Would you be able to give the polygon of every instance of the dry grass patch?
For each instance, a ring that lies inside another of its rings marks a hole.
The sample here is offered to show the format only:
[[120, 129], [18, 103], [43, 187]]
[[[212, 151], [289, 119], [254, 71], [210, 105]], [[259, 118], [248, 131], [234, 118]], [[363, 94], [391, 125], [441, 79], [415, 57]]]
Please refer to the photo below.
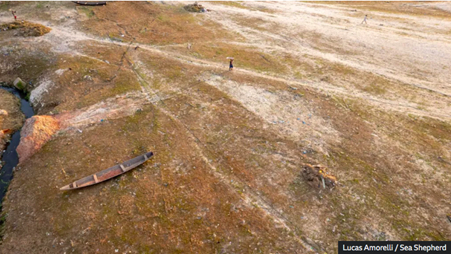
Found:
[[348, 48], [350, 47], [341, 46], [342, 42], [340, 38], [335, 37], [331, 37], [317, 32], [313, 30], [306, 30], [299, 33], [294, 34], [293, 37], [301, 38], [301, 39], [306, 41], [310, 43], [313, 48], [323, 52], [331, 53], [339, 55], [356, 55], [360, 53], [354, 50]]
[[250, 8], [244, 5], [240, 2], [232, 1], [213, 1], [215, 2], [210, 2], [214, 4], [218, 4], [234, 7], [244, 9], [248, 9]]
[[31, 36], [38, 37], [36, 36], [41, 36], [50, 32], [52, 30], [51, 29], [42, 25], [33, 23], [26, 21], [16, 21], [14, 22], [0, 25], [0, 29], [5, 30], [14, 30], [14, 36], [25, 36], [23, 37]]
[[[284, 230], [276, 228], [273, 221], [260, 210], [243, 202], [240, 196], [227, 183], [216, 177], [194, 148], [194, 144], [184, 128], [153, 107], [147, 107], [133, 116], [113, 121], [107, 121], [80, 134], [62, 134], [50, 142], [26, 164], [16, 176], [4, 208], [9, 211], [6, 220], [6, 229], [27, 236], [19, 238], [19, 244], [6, 236], [2, 248], [10, 253], [20, 253], [30, 249], [43, 251], [48, 253], [69, 251], [80, 252], [114, 252], [115, 250], [148, 253], [163, 249], [172, 252], [189, 252], [206, 253], [228, 251], [241, 253], [250, 251], [273, 252], [282, 251], [291, 252], [304, 248]], [[70, 192], [55, 192], [55, 186], [59, 186], [134, 156], [152, 149], [156, 154], [149, 162], [120, 177], [92, 187]], [[32, 203], [41, 215], [35, 218], [33, 214], [16, 212], [28, 208]], [[42, 184], [42, 174], [37, 174], [36, 168], [45, 168], [52, 177], [45, 176], [47, 184]], [[37, 243], [32, 240], [45, 233], [52, 235]], [[48, 247], [56, 237], [60, 241], [54, 250]], [[16, 188], [26, 182], [29, 188]], [[15, 201], [22, 195], [30, 197]], [[47, 202], [34, 202], [44, 198]], [[101, 137], [108, 137], [108, 143]], [[62, 216], [54, 217], [55, 212]]]
[[184, 10], [182, 5], [177, 4], [173, 5], [164, 5], [151, 2], [113, 2], [103, 7], [85, 7], [88, 11], [82, 8], [81, 12], [87, 12], [88, 20], [80, 23], [81, 29], [88, 32], [101, 36], [123, 41], [131, 41], [135, 38], [137, 42], [165, 45], [165, 44], [193, 42], [220, 39], [226, 38], [229, 32], [220, 28], [218, 24], [211, 22], [204, 21], [201, 14], [194, 14]]
[[163, 93], [158, 96], [171, 96], [171, 94], [181, 92], [188, 88], [196, 85], [198, 75], [200, 75], [205, 68], [188, 64], [159, 54], [154, 54], [150, 52], [142, 51], [137, 50], [130, 55], [130, 63], [136, 75], [139, 75], [144, 86], [149, 88], [154, 91]]
[[75, 7], [75, 3], [69, 2], [59, 2], [37, 1], [26, 1], [22, 2], [12, 1], [3, 1], [0, 4], [0, 10], [5, 11], [12, 20], [14, 19], [9, 9], [15, 10], [18, 20], [23, 20], [30, 19], [37, 20], [35, 19], [44, 20], [51, 20], [56, 23], [59, 23], [61, 16], [53, 14], [64, 9], [64, 11], [70, 10]]
[[92, 105], [109, 97], [140, 89], [138, 82], [132, 71], [128, 70], [126, 65], [120, 68], [120, 65], [108, 64], [104, 62], [90, 58], [80, 56], [72, 57], [66, 56], [60, 58], [57, 64], [54, 68], [63, 73], [61, 75], [53, 74], [53, 78], [52, 82], [55, 84], [51, 89], [51, 93], [43, 95], [43, 100], [47, 102], [43, 105], [39, 106], [39, 114], [44, 114], [50, 111], [54, 113], [72, 110]]
[[261, 31], [269, 32], [273, 33], [277, 33], [277, 31], [281, 31], [283, 27], [275, 22], [268, 21], [261, 18], [250, 17], [244, 16], [236, 16], [235, 15], [234, 20], [238, 24], [244, 27], [248, 27]]
[[260, 51], [256, 48], [218, 42], [219, 43], [195, 43], [190, 50], [184, 47], [176, 47], [169, 49], [171, 50], [196, 57], [201, 59], [205, 59], [224, 63], [225, 69], [226, 71], [228, 68], [228, 61], [227, 57], [235, 57], [234, 66], [237, 68], [244, 68], [264, 72], [282, 74], [288, 73], [288, 70], [282, 62], [284, 61], [275, 55]]
[[[309, 231], [308, 226], [300, 218], [311, 210], [301, 199], [310, 200], [312, 193], [307, 189], [302, 181], [298, 183], [299, 189], [306, 189], [304, 193], [287, 193], [294, 180], [298, 178], [302, 163], [306, 162], [315, 163], [315, 158], [304, 158], [301, 154], [305, 147], [287, 138], [277, 132], [277, 127], [266, 126], [265, 121], [247, 109], [228, 95], [200, 81], [197, 87], [185, 92], [191, 96], [180, 95], [165, 101], [165, 107], [187, 126], [198, 140], [206, 155], [212, 162], [221, 174], [229, 180], [239, 194], [245, 197], [249, 194], [258, 196], [259, 201], [254, 201], [253, 205], [257, 208], [272, 212], [276, 210], [281, 212], [275, 214], [285, 219], [288, 225], [298, 236], [306, 234], [310, 238], [316, 235]], [[245, 84], [265, 87], [271, 90], [288, 89], [284, 84], [261, 79], [255, 79], [256, 84]], [[247, 78], [240, 75], [227, 73], [223, 78], [238, 79], [242, 81], [251, 82], [252, 78]], [[305, 102], [309, 101], [311, 97], [306, 95]], [[313, 210], [318, 211], [316, 206]]]
[[[229, 79], [241, 84], [249, 83], [257, 87], [262, 87], [270, 91], [282, 90], [286, 90], [290, 88], [289, 87], [285, 82], [281, 81], [270, 80], [265, 78], [236, 72], [231, 72], [227, 71], [222, 73], [218, 72], [213, 74], [224, 76], [225, 79]], [[298, 93], [302, 93], [302, 91], [298, 91]]]
[[[48, 45], [44, 43], [40, 45], [32, 45], [25, 43], [10, 42], [2, 42], [2, 48], [0, 49], [2, 56], [0, 59], [0, 69], [1, 81], [12, 83], [19, 76], [27, 85], [26, 89], [31, 90], [42, 75], [52, 68], [56, 61], [56, 55], [50, 51]], [[23, 50], [22, 46], [23, 47], [28, 50]]]
[[[340, 131], [343, 141], [338, 146], [331, 146], [327, 156], [319, 153], [309, 154], [307, 158], [300, 157], [302, 146], [282, 138], [268, 129], [264, 131], [259, 127], [263, 123], [240, 105], [224, 96], [214, 95], [208, 100], [210, 93], [217, 94], [214, 88], [202, 89], [204, 85], [200, 84], [197, 90], [189, 91], [190, 97], [180, 96], [166, 101], [167, 108], [189, 127], [194, 134], [207, 149], [208, 158], [221, 158], [217, 168], [226, 176], [231, 178], [236, 185], [237, 192], [244, 195], [251, 189], [258, 192], [260, 197], [274, 207], [281, 210], [292, 224], [313, 239], [332, 239], [329, 243], [337, 239], [346, 240], [369, 239], [413, 239], [444, 239], [435, 232], [435, 228], [425, 223], [417, 223], [418, 216], [422, 216], [412, 208], [412, 204], [404, 201], [405, 197], [398, 194], [398, 186], [407, 176], [397, 177], [400, 172], [393, 156], [385, 159], [374, 149], [373, 124], [380, 124], [379, 118], [368, 109], [359, 107], [359, 102], [346, 101], [346, 106], [341, 107], [341, 102], [324, 96], [304, 91], [306, 101], [312, 101], [314, 106], [324, 118], [330, 118], [336, 129]], [[299, 169], [302, 161], [326, 161], [343, 185], [334, 193], [317, 194], [311, 189], [305, 187], [305, 183], [298, 179]], [[320, 220], [314, 223], [322, 229], [320, 233], [309, 230], [310, 224], [299, 219], [309, 213], [313, 208], [315, 215]], [[392, 118], [382, 124], [404, 128], [402, 124], [394, 123]], [[407, 153], [403, 149], [391, 149], [396, 157]], [[325, 248], [329, 251], [335, 248], [332, 244], [326, 244]], [[421, 194], [420, 199], [426, 197], [430, 189]], [[373, 217], [370, 224], [367, 216], [369, 211]], [[407, 162], [401, 162], [406, 163], [405, 167], [415, 169]], [[200, 101], [210, 101], [209, 107]], [[338, 225], [335, 229], [331, 225]]]
[[[352, 89], [357, 89], [372, 95], [386, 99], [399, 100], [399, 99], [419, 104], [428, 107], [433, 105], [429, 102], [435, 100], [439, 101], [444, 99], [440, 94], [434, 94], [427, 90], [380, 75], [373, 73], [360, 70], [340, 63], [334, 62], [308, 55], [298, 56], [283, 53], [282, 57], [287, 67], [291, 69], [291, 75], [296, 78], [302, 80], [323, 81], [338, 86], [343, 86]], [[431, 98], [426, 101], [425, 98]]]
[[336, 83], [333, 81], [340, 80], [347, 80], [351, 78], [356, 76], [359, 71], [353, 68], [336, 62], [332, 62], [321, 58], [314, 57], [309, 55], [297, 56], [290, 54], [283, 54], [282, 56], [285, 63], [291, 68], [293, 76], [300, 79], [316, 80], [327, 81], [325, 82]]
[[386, 13], [407, 15], [416, 16], [431, 17], [431, 16], [440, 18], [449, 19], [450, 17], [450, 13], [444, 10], [437, 8], [433, 6], [428, 6], [428, 2], [372, 2], [346, 1], [344, 2], [339, 1], [335, 2], [315, 2], [321, 4], [342, 5], [347, 6], [350, 8], [356, 8], [369, 11], [373, 11]]
[[376, 95], [383, 95], [387, 93], [387, 89], [388, 85], [389, 82], [385, 79], [377, 77], [374, 77], [362, 90], [368, 93]]
[[99, 64], [105, 64], [105, 63], [118, 66], [121, 66], [125, 68], [127, 67], [127, 57], [133, 53], [135, 47], [131, 42], [127, 45], [111, 44], [105, 43], [107, 44], [100, 44], [96, 42], [87, 42], [83, 42], [79, 43], [74, 47], [78, 50], [77, 51], [91, 58], [99, 60]]
[[246, 2], [225, 1], [215, 1], [213, 2], [208, 2], [211, 4], [219, 4], [233, 7], [255, 11], [259, 11], [269, 13], [275, 13], [278, 11], [269, 9], [267, 7], [263, 6], [250, 6], [246, 4], [242, 4]]
[[[441, 201], [447, 194], [441, 191], [450, 183], [435, 177], [425, 178], [428, 187], [419, 186], [418, 177], [426, 173], [421, 165], [413, 163], [412, 153], [420, 153], [430, 160], [437, 166], [441, 164], [436, 157], [440, 154], [443, 156], [445, 141], [451, 139], [451, 131], [449, 124], [443, 123], [439, 124], [436, 120], [428, 119], [420, 125], [411, 121], [408, 117], [376, 111], [358, 101], [342, 100], [315, 102], [321, 104], [320, 110], [325, 114], [331, 111], [335, 112], [331, 117], [336, 129], [342, 133], [344, 142], [339, 146], [330, 148], [329, 156], [325, 157], [330, 167], [338, 171], [337, 176], [346, 187], [342, 187], [347, 190], [355, 189], [347, 195], [341, 193], [339, 198], [331, 199], [339, 208], [343, 202], [336, 202], [342, 198], [349, 199], [345, 204], [345, 208], [338, 209], [346, 211], [337, 216], [337, 222], [340, 226], [340, 239], [376, 239], [377, 234], [384, 232], [384, 237], [414, 240], [418, 239], [431, 240], [442, 240], [446, 238], [446, 234], [436, 232], [444, 232], [438, 218], [442, 218], [443, 205]], [[434, 135], [440, 136], [440, 142], [426, 133], [430, 133], [434, 128]], [[427, 199], [430, 207], [417, 209]], [[438, 213], [434, 216], [425, 218], [426, 213]], [[371, 220], [365, 219], [370, 210]], [[416, 194], [406, 194], [406, 190], [412, 191]], [[380, 229], [380, 225], [385, 225], [385, 230]], [[364, 225], [370, 221], [369, 227]], [[366, 235], [372, 231], [374, 235]], [[434, 185], [442, 186], [437, 189]], [[448, 156], [442, 160], [449, 160]], [[425, 124], [430, 121], [434, 123]], [[442, 173], [447, 171], [442, 169]]]

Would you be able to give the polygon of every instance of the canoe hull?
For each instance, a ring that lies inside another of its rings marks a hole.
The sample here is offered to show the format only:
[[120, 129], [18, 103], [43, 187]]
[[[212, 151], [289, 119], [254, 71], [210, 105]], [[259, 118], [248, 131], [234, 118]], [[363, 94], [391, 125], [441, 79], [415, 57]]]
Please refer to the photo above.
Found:
[[97, 184], [123, 174], [138, 166], [142, 164], [153, 156], [153, 152], [149, 152], [142, 155], [136, 157], [125, 162], [121, 164], [116, 165], [109, 168], [101, 171], [89, 176], [80, 179], [59, 189], [62, 190], [68, 190], [77, 189]]
[[108, 3], [104, 1], [99, 2], [87, 1], [72, 1], [75, 3], [79, 5], [90, 6], [100, 6], [105, 5]]

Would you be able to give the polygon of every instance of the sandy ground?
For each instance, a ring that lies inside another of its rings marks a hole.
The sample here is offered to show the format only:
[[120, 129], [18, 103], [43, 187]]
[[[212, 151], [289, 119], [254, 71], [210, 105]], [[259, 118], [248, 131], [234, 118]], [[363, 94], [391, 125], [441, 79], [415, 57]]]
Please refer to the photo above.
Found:
[[[16, 173], [6, 205], [8, 214], [3, 247], [11, 253], [27, 251], [38, 241], [37, 253], [72, 251], [87, 253], [112, 251], [148, 253], [169, 251], [224, 253], [278, 252], [283, 253], [336, 252], [336, 240], [443, 240], [451, 237], [446, 216], [449, 211], [451, 144], [451, 88], [450, 84], [451, 24], [450, 3], [399, 3], [372, 10], [376, 2], [365, 5], [288, 2], [246, 2], [233, 4], [205, 2], [212, 12], [193, 15], [183, 23], [214, 24], [205, 40], [190, 37], [179, 39], [182, 43], [146, 43], [142, 40], [120, 40], [146, 33], [126, 17], [116, 17], [115, 3], [101, 9], [83, 9], [67, 4], [52, 6], [45, 16], [28, 14], [27, 20], [51, 27], [51, 33], [35, 38], [24, 38], [22, 42], [45, 47], [56, 63], [37, 78], [29, 99], [40, 112], [59, 116], [79, 131], [63, 130]], [[155, 164], [145, 166], [134, 175], [79, 194], [56, 193], [54, 188], [93, 172], [84, 166], [101, 168], [146, 149], [156, 149]], [[332, 191], [310, 188], [298, 174], [305, 163], [324, 164], [338, 178], [339, 186]], [[136, 11], [156, 8], [162, 13], [182, 7], [174, 3], [143, 3], [134, 7]], [[219, 46], [222, 42], [235, 50], [235, 69], [228, 73], [228, 64]], [[3, 36], [1, 52], [6, 54], [17, 48], [16, 38]], [[48, 186], [41, 187], [33, 178], [45, 180], [33, 170], [49, 169]], [[146, 14], [173, 28], [178, 25], [156, 11]], [[269, 62], [269, 68], [259, 69], [260, 63], [247, 60], [247, 53], [261, 55], [260, 62]], [[105, 31], [89, 31], [82, 22], [102, 22]], [[17, 67], [10, 62], [1, 62], [9, 76]], [[213, 57], [196, 50], [202, 47], [217, 50]], [[37, 187], [36, 200], [45, 199], [52, 207], [40, 204], [30, 197]], [[418, 15], [423, 9], [431, 11], [440, 10], [439, 14], [430, 16]], [[117, 89], [124, 79], [133, 91]], [[225, 38], [211, 36], [216, 31], [227, 31]], [[4, 11], [0, 16], [0, 22], [8, 22], [10, 18]], [[47, 226], [40, 228], [44, 219], [53, 221]], [[367, 24], [361, 24], [365, 13], [369, 16]], [[185, 206], [181, 200], [190, 200], [193, 206]], [[35, 215], [42, 209], [43, 215], [39, 220]], [[136, 234], [136, 239], [129, 239], [129, 232]], [[101, 243], [92, 247], [91, 239]], [[67, 219], [57, 218], [60, 211]]]
[[[428, 96], [424, 97], [420, 103], [407, 100], [398, 95], [399, 98], [387, 100], [356, 91], [353, 87], [348, 87], [345, 80], [338, 86], [332, 86], [327, 83], [298, 82], [281, 77], [274, 77], [283, 81], [359, 98], [385, 108], [440, 118], [447, 118], [450, 114], [448, 105], [451, 94], [451, 88], [449, 84], [450, 75], [448, 60], [451, 54], [447, 32], [451, 29], [451, 21], [447, 19], [432, 20], [426, 17], [422, 17], [374, 12], [369, 19], [369, 24], [360, 25], [365, 10], [355, 12], [349, 7], [292, 2], [286, 5], [263, 2], [244, 4], [252, 9], [232, 8], [218, 4], [210, 4], [216, 11], [204, 14], [208, 18], [247, 38], [245, 45], [251, 45], [265, 52], [270, 52], [277, 56], [279, 51], [299, 58], [305, 54], [318, 58], [401, 82], [401, 86], [406, 86], [413, 89], [425, 90]], [[70, 20], [62, 26], [55, 26], [48, 22], [44, 24], [52, 28], [55, 32], [35, 40], [53, 44], [52, 51], [62, 53], [82, 54], [73, 51], [71, 47], [81, 41], [90, 40], [102, 43], [127, 44], [94, 37], [72, 29], [74, 21]], [[219, 68], [225, 65], [205, 61], [171, 52], [167, 52], [159, 47], [153, 47], [149, 45], [140, 45], [145, 49], [185, 61], [191, 64]], [[234, 21], [240, 17], [257, 18], [278, 28], [271, 32], [258, 30], [251, 26], [245, 27]], [[321, 40], [320, 47], [301, 34], [312, 33]], [[254, 10], [259, 8], [275, 10], [274, 14]], [[75, 11], [66, 11], [61, 15], [80, 16]], [[253, 73], [246, 70], [240, 70], [247, 74], [268, 77], [261, 73]], [[0, 17], [0, 21], [7, 21], [10, 17]], [[422, 112], [421, 106], [429, 108], [426, 112]], [[44, 88], [35, 90], [36, 94], [41, 92]], [[440, 5], [446, 10], [446, 2]], [[43, 88], [51, 85], [44, 82]], [[396, 17], [395, 21], [389, 18]], [[339, 52], [327, 52], [335, 50]]]
[[[222, 16], [221, 23], [245, 36], [254, 45], [263, 49], [277, 52], [278, 48], [292, 55], [299, 56], [307, 54], [323, 59], [343, 64], [352, 68], [377, 74], [392, 79], [398, 80], [406, 85], [430, 91], [434, 94], [442, 95], [447, 104], [441, 104], [441, 100], [430, 98], [441, 105], [427, 114], [437, 114], [441, 117], [450, 116], [447, 105], [451, 89], [449, 82], [450, 74], [448, 60], [451, 54], [449, 37], [442, 33], [451, 30], [451, 22], [447, 20], [433, 21], [426, 17], [417, 17], [387, 14], [371, 13], [369, 19], [369, 25], [361, 24], [365, 11], [352, 12], [352, 8], [319, 5], [310, 3], [296, 3], [284, 4], [256, 3], [248, 2], [248, 6], [260, 6], [277, 10], [276, 14], [270, 14], [242, 9], [235, 10], [220, 5], [216, 6], [217, 12], [210, 14], [215, 19]], [[239, 16], [260, 18], [269, 23], [277, 24], [275, 31], [266, 33], [247, 27], [243, 27], [233, 21]], [[303, 39], [302, 34], [313, 31], [326, 44], [318, 49], [307, 39]], [[357, 91], [343, 91], [339, 88], [324, 88], [332, 90], [338, 90], [349, 95], [359, 96]], [[338, 52], [328, 53], [327, 47], [332, 45], [345, 53]], [[409, 102], [400, 100], [396, 103], [400, 106], [409, 107]], [[365, 95], [359, 95], [364, 99], [371, 101], [376, 99]], [[388, 102], [379, 102], [393, 104], [388, 107], [397, 108], [392, 100]], [[392, 21], [388, 18], [395, 15], [399, 20]], [[324, 84], [315, 84], [319, 89]], [[361, 15], [349, 15], [357, 13]], [[430, 99], [424, 98], [425, 102]]]

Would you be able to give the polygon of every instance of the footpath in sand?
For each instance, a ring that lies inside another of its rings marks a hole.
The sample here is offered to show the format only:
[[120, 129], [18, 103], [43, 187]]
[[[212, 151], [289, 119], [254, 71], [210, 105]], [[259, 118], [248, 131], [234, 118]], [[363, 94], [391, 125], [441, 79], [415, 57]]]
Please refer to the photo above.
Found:
[[[192, 3], [152, 2], [113, 2], [97, 7], [78, 6], [73, 3], [13, 3], [1, 2], [0, 23], [11, 22], [9, 8], [17, 10], [19, 18], [48, 27], [50, 32], [39, 37], [25, 37], [10, 30], [0, 32], [0, 81], [10, 83], [18, 76], [24, 80], [38, 119], [52, 119], [55, 123], [43, 142], [29, 137], [22, 144], [39, 148], [27, 150], [16, 171], [3, 205], [2, 244], [0, 252], [9, 253], [220, 253], [336, 253], [337, 240], [445, 240], [451, 237], [448, 219], [451, 189], [451, 89], [450, 85], [451, 23], [450, 3], [425, 3], [201, 2], [211, 12], [189, 13], [182, 6]], [[118, 178], [82, 190], [61, 192], [59, 187], [148, 151], [156, 153], [149, 162]], [[229, 71], [226, 57], [235, 57], [234, 71]], [[28, 133], [34, 133], [30, 124], [24, 128]], [[369, 18], [366, 24], [361, 24], [365, 13]]]

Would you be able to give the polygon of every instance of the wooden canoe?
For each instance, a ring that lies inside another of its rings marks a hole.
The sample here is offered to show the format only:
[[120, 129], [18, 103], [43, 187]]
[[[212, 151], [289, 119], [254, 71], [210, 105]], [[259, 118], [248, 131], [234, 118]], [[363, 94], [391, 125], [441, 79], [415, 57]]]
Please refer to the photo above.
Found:
[[142, 155], [138, 156], [123, 163], [114, 166], [104, 170], [78, 180], [59, 189], [62, 190], [69, 190], [81, 188], [93, 185], [102, 182], [120, 175], [127, 172], [132, 169], [142, 164], [146, 161], [150, 159], [153, 154], [151, 151]]
[[91, 1], [72, 1], [75, 3], [79, 5], [92, 6], [98, 6], [105, 5], [108, 3], [104, 1], [99, 2]]

